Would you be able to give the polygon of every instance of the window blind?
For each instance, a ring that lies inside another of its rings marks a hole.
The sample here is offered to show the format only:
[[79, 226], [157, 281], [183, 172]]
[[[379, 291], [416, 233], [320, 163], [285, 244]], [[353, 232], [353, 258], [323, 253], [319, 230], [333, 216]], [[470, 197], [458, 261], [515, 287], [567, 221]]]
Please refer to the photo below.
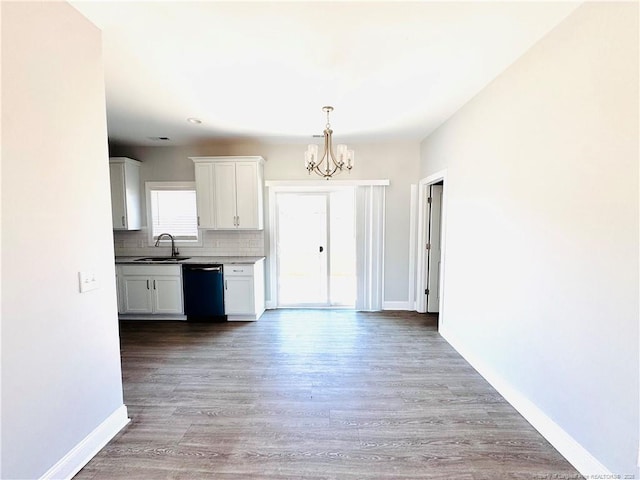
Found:
[[151, 204], [152, 226], [152, 234], [154, 239], [162, 233], [168, 233], [174, 236], [175, 240], [190, 241], [196, 241], [198, 237], [196, 200], [196, 194], [195, 190], [151, 190], [150, 194]]

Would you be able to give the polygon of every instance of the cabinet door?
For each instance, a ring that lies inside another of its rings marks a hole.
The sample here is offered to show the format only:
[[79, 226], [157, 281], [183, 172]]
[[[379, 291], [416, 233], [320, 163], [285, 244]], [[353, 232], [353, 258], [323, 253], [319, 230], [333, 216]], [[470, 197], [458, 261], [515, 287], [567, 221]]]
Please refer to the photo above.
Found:
[[125, 193], [124, 197], [126, 228], [129, 230], [140, 230], [142, 225], [141, 200], [139, 165], [125, 162], [124, 166], [124, 177]]
[[262, 191], [259, 180], [259, 165], [255, 162], [237, 162], [236, 167], [236, 184], [237, 222], [238, 228], [245, 229], [262, 229]]
[[110, 178], [111, 195], [112, 213], [112, 224], [114, 230], [119, 230], [126, 229], [126, 216], [125, 189], [124, 164], [109, 164]]
[[216, 228], [221, 229], [236, 229], [236, 193], [235, 162], [218, 162], [213, 165], [214, 177], [214, 200], [216, 224]]
[[195, 164], [196, 199], [198, 216], [198, 226], [202, 228], [215, 228], [215, 223], [213, 201], [213, 165], [209, 164]]
[[225, 314], [235, 314], [254, 313], [254, 303], [253, 280], [253, 276], [238, 276], [236, 277], [229, 277], [225, 279]]
[[183, 314], [183, 308], [182, 285], [180, 276], [157, 276], [151, 278], [153, 293], [153, 312], [160, 314]]
[[146, 276], [130, 275], [121, 276], [123, 298], [122, 303], [123, 313], [152, 313], [151, 279]]

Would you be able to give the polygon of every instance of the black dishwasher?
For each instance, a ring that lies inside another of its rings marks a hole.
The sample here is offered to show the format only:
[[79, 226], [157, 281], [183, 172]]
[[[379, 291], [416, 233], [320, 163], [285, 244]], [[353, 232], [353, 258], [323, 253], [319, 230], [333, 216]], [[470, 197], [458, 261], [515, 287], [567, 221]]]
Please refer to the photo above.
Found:
[[224, 303], [223, 272], [222, 265], [193, 265], [183, 265], [183, 283], [184, 305], [185, 313], [188, 321], [217, 321], [226, 320], [224, 312]]

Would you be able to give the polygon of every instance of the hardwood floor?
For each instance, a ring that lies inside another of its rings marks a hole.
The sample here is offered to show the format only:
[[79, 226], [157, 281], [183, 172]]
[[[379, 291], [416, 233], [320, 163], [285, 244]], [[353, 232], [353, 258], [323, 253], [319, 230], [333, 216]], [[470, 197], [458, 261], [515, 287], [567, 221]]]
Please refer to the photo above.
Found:
[[573, 467], [542, 437], [438, 335], [434, 317], [408, 312], [358, 313], [347, 311], [280, 310], [267, 312], [259, 321], [250, 323], [122, 322], [121, 327], [124, 397], [132, 422], [75, 477], [79, 480], [146, 479], [398, 479], [582, 479]]

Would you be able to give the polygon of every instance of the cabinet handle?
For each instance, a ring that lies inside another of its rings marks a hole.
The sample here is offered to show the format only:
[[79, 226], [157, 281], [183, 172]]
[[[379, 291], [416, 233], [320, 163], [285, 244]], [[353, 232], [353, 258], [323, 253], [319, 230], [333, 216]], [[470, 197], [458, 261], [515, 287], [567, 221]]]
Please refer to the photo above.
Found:
[[149, 291], [150, 287], [150, 286], [148, 278], [146, 281], [146, 286]]
[[225, 290], [228, 290], [227, 284], [227, 280], [224, 281], [225, 286]]
[[201, 217], [197, 216], [197, 225], [199, 228], [200, 224], [200, 218]]
[[237, 216], [236, 219], [237, 219], [236, 226], [240, 226], [239, 216]]
[[153, 289], [156, 290], [156, 281], [154, 278], [153, 283]]
[[125, 216], [122, 216], [121, 218], [122, 226], [125, 226]]

